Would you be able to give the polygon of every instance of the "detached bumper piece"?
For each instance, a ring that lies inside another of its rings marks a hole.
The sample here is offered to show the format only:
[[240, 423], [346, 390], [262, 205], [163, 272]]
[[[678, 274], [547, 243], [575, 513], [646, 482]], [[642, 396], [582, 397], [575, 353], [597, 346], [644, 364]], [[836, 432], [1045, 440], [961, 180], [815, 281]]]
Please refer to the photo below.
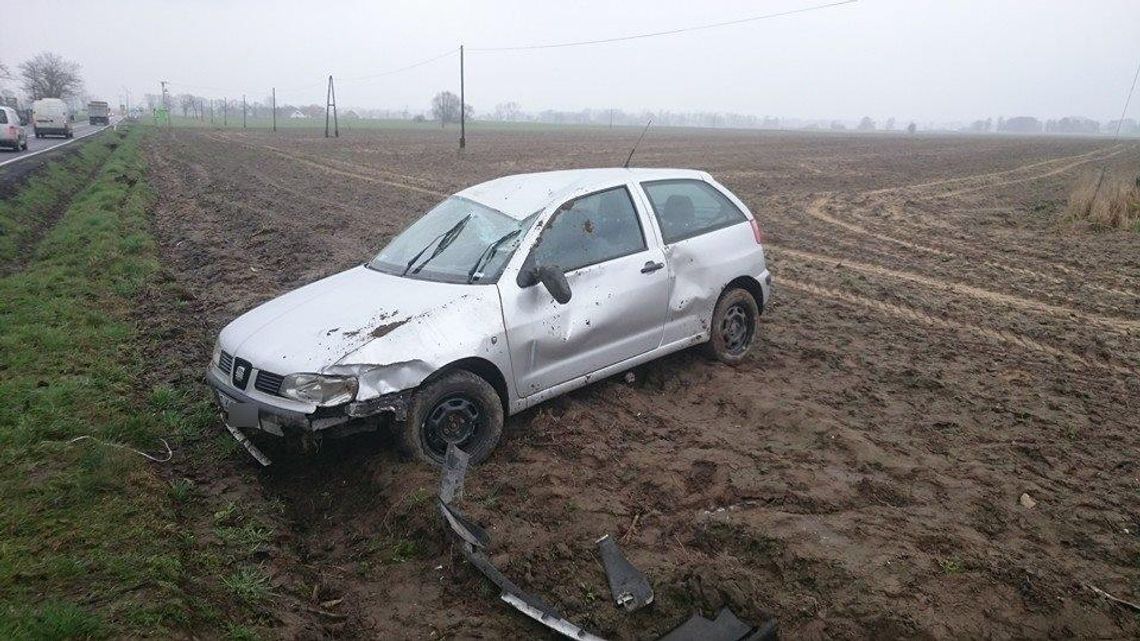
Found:
[[253, 458], [264, 467], [270, 466], [272, 462], [257, 446], [253, 444], [245, 434], [228, 422], [225, 422], [225, 426], [238, 443], [242, 445]]
[[597, 541], [598, 547], [606, 573], [608, 582], [616, 605], [632, 612], [652, 602], [654, 597], [652, 589], [647, 578], [628, 561], [613, 539], [607, 534]]
[[769, 621], [758, 628], [739, 620], [726, 606], [720, 610], [715, 619], [709, 620], [699, 614], [695, 614], [681, 625], [662, 637], [657, 641], [778, 641], [778, 636], [776, 621]]
[[[500, 599], [525, 615], [568, 638], [580, 641], [606, 641], [561, 616], [552, 606], [536, 596], [526, 593], [492, 564], [484, 552], [491, 542], [486, 530], [474, 522], [452, 503], [462, 499], [464, 481], [469, 459], [468, 455], [450, 443], [445, 457], [438, 502], [441, 515], [469, 563], [500, 589]], [[741, 621], [726, 607], [711, 621], [696, 614], [658, 641], [778, 641], [776, 625], [773, 620], [758, 628]], [[627, 561], [614, 541], [608, 535], [597, 541], [616, 604], [631, 611], [653, 602], [653, 594], [647, 578]]]

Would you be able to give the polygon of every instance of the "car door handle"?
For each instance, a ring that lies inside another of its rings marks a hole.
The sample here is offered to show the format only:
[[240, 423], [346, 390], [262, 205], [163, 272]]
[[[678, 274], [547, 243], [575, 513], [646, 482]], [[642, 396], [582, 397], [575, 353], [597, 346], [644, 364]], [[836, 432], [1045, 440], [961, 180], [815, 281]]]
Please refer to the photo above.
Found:
[[654, 272], [665, 267], [665, 263], [661, 262], [647, 261], [641, 269], [641, 273], [646, 274]]

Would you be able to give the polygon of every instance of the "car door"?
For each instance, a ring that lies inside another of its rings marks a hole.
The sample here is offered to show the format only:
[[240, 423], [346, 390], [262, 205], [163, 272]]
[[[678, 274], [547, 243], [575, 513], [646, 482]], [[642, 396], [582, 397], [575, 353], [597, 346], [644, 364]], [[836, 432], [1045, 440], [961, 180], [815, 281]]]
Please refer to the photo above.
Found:
[[542, 265], [557, 265], [562, 269], [571, 288], [571, 300], [560, 305], [541, 283], [523, 287], [516, 278], [505, 278], [500, 281], [506, 330], [518, 393], [524, 398], [652, 350], [659, 346], [670, 291], [662, 251], [649, 229], [648, 213], [635, 205], [628, 186], [623, 185], [574, 198], [561, 205], [549, 219], [524, 262], [524, 271]]
[[724, 286], [739, 275], [760, 274], [764, 267], [762, 252], [758, 251], [758, 239], [741, 204], [712, 182], [694, 178], [642, 181], [639, 186], [649, 204], [660, 232], [671, 284], [667, 317], [661, 343], [668, 344], [686, 341], [693, 337], [707, 335], [714, 307]]

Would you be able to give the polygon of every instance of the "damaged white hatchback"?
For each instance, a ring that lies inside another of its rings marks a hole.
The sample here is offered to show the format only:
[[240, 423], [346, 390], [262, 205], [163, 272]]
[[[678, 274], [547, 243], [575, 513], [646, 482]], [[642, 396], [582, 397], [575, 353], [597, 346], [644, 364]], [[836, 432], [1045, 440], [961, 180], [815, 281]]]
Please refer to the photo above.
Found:
[[573, 170], [509, 176], [470, 187], [446, 199], [398, 235], [370, 262], [289, 292], [242, 315], [222, 330], [207, 373], [229, 429], [263, 464], [269, 461], [246, 436], [252, 430], [313, 445], [322, 438], [392, 425], [405, 455], [439, 465], [450, 442], [469, 453], [473, 463], [487, 458], [499, 440], [504, 418], [545, 400], [674, 351], [703, 342], [713, 357], [732, 364], [744, 358], [754, 340], [761, 312], [769, 300], [771, 278], [765, 262], [760, 228], [745, 204], [706, 173], [692, 170], [622, 169]]

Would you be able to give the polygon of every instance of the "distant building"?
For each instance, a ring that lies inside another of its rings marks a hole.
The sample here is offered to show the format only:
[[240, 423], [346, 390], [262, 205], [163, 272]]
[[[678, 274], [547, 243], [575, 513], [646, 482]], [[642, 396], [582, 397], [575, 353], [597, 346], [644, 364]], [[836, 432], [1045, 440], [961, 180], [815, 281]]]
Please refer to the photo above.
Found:
[[303, 119], [308, 117], [298, 109], [294, 108], [286, 114], [286, 117], [292, 119]]

